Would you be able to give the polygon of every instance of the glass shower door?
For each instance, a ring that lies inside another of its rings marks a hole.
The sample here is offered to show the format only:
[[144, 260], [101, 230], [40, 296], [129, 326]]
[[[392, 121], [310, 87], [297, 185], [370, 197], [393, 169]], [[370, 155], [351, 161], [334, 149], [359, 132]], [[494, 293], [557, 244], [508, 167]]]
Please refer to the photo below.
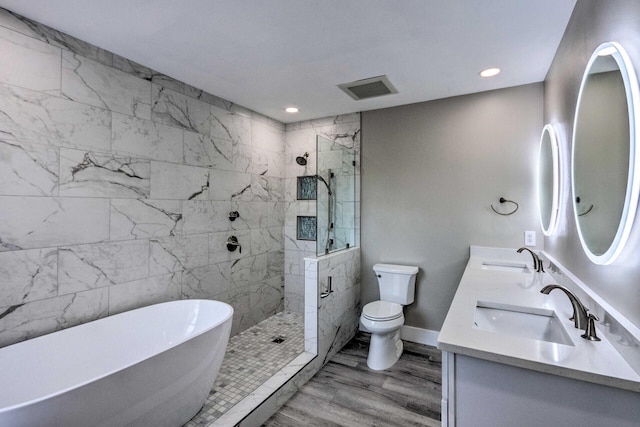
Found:
[[355, 195], [356, 165], [356, 154], [354, 149], [345, 146], [322, 136], [317, 136], [317, 203], [316, 207], [317, 227], [317, 256], [327, 254], [354, 246], [355, 240], [356, 201]]

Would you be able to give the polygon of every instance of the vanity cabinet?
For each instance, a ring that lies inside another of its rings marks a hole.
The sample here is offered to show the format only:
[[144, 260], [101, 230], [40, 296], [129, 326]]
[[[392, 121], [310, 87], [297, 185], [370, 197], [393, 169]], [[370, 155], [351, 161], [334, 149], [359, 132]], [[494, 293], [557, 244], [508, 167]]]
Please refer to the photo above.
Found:
[[549, 426], [576, 427], [636, 427], [640, 425], [640, 394], [634, 392], [573, 379], [444, 351], [443, 356], [443, 382], [442, 427], [545, 427]]
[[[514, 249], [471, 246], [470, 258], [439, 335], [438, 346], [443, 351], [442, 378], [442, 427], [640, 427], [640, 331], [623, 318], [555, 260], [543, 251], [536, 255], [543, 258], [547, 272], [537, 272], [531, 265], [531, 254], [521, 254]], [[563, 288], [600, 319], [595, 328], [600, 341], [591, 341], [581, 338], [584, 331], [575, 327], [571, 318], [573, 307], [565, 292], [540, 293], [550, 284]]]

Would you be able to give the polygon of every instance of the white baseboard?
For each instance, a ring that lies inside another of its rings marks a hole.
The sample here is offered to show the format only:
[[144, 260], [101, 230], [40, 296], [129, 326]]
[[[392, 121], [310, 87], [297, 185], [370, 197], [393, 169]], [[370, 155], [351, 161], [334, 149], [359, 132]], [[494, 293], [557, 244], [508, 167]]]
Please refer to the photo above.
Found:
[[401, 339], [404, 340], [426, 345], [437, 347], [437, 341], [439, 333], [438, 331], [429, 330], [405, 325], [403, 325], [401, 329]]

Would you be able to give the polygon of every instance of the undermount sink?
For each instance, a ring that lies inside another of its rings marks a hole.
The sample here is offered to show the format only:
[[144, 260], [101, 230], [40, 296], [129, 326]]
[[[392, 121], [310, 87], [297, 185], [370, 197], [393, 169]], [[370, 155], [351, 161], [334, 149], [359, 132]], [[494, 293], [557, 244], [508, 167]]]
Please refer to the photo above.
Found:
[[510, 272], [527, 273], [531, 273], [531, 271], [527, 265], [523, 263], [511, 262], [487, 261], [483, 261], [481, 265], [481, 269], [485, 270], [506, 271]]
[[477, 301], [474, 317], [474, 328], [500, 334], [573, 346], [573, 342], [561, 324], [554, 311], [550, 310], [481, 301]]

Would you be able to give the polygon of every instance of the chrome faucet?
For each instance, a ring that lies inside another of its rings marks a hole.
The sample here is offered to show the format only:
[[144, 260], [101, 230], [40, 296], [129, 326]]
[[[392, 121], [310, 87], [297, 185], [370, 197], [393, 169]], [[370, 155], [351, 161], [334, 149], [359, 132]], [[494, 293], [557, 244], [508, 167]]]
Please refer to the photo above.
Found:
[[540, 292], [548, 295], [551, 291], [555, 289], [559, 289], [563, 291], [567, 296], [571, 302], [573, 309], [573, 316], [569, 319], [574, 321], [575, 327], [586, 331], [589, 325], [590, 316], [587, 312], [588, 310], [580, 301], [577, 296], [570, 291], [566, 288], [562, 286], [554, 284], [544, 286]]
[[526, 247], [522, 247], [517, 250], [518, 253], [522, 253], [525, 250], [529, 252], [532, 256], [533, 260], [533, 269], [537, 272], [544, 272], [543, 262], [542, 261], [537, 254], [530, 249]]

